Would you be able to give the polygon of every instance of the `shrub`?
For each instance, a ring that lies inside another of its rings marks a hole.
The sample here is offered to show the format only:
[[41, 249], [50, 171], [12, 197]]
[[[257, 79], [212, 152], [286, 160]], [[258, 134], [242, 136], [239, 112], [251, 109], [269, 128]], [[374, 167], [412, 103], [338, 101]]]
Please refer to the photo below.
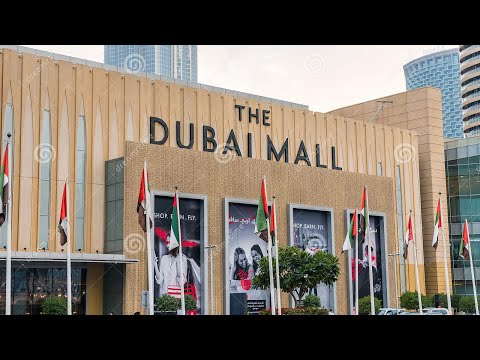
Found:
[[[185, 310], [196, 310], [196, 302], [195, 298], [191, 295], [187, 295], [186, 297], [185, 295]], [[180, 306], [181, 308], [181, 302], [179, 302]]]
[[59, 297], [52, 295], [50, 297], [45, 299], [42, 305], [42, 314], [47, 315], [67, 315], [67, 299], [63, 297]]
[[[407, 291], [401, 295], [400, 298], [400, 306], [408, 310], [418, 310], [419, 308], [418, 298], [418, 294], [416, 291], [414, 292]], [[422, 304], [422, 308], [431, 307], [432, 305], [432, 299], [424, 295], [421, 296]]]
[[303, 306], [305, 307], [320, 308], [321, 306], [320, 298], [312, 294], [310, 294], [305, 297], [303, 301]]
[[[362, 315], [366, 315], [370, 314], [371, 310], [370, 296], [367, 296], [360, 299], [359, 300], [359, 314]], [[381, 307], [381, 303], [379, 299], [375, 297], [374, 298], [374, 302], [375, 314], [379, 313], [378, 312]]]
[[163, 294], [162, 296], [156, 299], [155, 300], [155, 304], [157, 311], [166, 312], [176, 312], [180, 307], [180, 300], [174, 297], [167, 294]]
[[[439, 305], [443, 308], [448, 308], [448, 302], [446, 294], [440, 293], [435, 295], [431, 298], [432, 304], [435, 308], [436, 307]], [[436, 304], [435, 301], [435, 297], [438, 295], [439, 297], [439, 304]], [[452, 307], [454, 307], [453, 304], [453, 299], [451, 296], [452, 303]], [[423, 304], [423, 299], [422, 302]]]
[[473, 296], [462, 296], [459, 301], [459, 310], [468, 313], [475, 313], [475, 300]]
[[[305, 307], [303, 308], [282, 308], [282, 315], [328, 315], [329, 311], [325, 308], [315, 307]], [[259, 310], [259, 315], [271, 315], [271, 309], [264, 309], [260, 311]]]
[[434, 305], [434, 301], [432, 301], [432, 298], [428, 297], [425, 295], [421, 295], [422, 307], [422, 309], [428, 307], [433, 307]]
[[[459, 302], [462, 297], [461, 295], [456, 294], [451, 296], [451, 304], [452, 308], [457, 309], [455, 310], [459, 311]], [[443, 306], [442, 304], [442, 306], [446, 308], [448, 307], [447, 305]]]

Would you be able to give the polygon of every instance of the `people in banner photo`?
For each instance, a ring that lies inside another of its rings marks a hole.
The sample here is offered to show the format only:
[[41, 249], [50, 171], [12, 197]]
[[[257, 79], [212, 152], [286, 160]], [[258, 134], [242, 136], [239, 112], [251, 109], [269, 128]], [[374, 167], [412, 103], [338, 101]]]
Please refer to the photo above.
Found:
[[255, 277], [257, 275], [258, 275], [260, 268], [260, 261], [264, 256], [262, 251], [259, 245], [258, 244], [254, 244], [251, 248], [252, 265], [253, 267]]
[[[270, 306], [269, 293], [263, 290], [253, 289], [252, 284], [253, 278], [260, 272], [259, 263], [262, 257], [266, 256], [267, 252], [267, 243], [254, 233], [257, 206], [253, 205], [237, 203], [229, 203], [228, 248], [228, 272], [227, 289], [230, 295], [230, 314], [241, 314], [245, 313], [254, 314]], [[239, 310], [239, 299], [243, 299], [243, 308]]]
[[[154, 211], [154, 247], [155, 251], [154, 264], [154, 281], [155, 285], [154, 298], [159, 297], [164, 294], [168, 294], [177, 298], [181, 298], [181, 282], [183, 281], [185, 295], [192, 295], [197, 302], [197, 313], [202, 313], [202, 275], [201, 250], [203, 246], [203, 226], [201, 216], [202, 201], [197, 199], [179, 199], [180, 222], [182, 243], [182, 266], [180, 263], [179, 246], [169, 251], [167, 245], [170, 241], [171, 216], [173, 201], [173, 197], [155, 196]], [[181, 275], [183, 266], [183, 280]]]
[[250, 264], [246, 256], [245, 251], [241, 248], [236, 248], [234, 252], [234, 263], [231, 267], [231, 271], [230, 280], [251, 280], [255, 277], [255, 272], [252, 264]]
[[[327, 221], [327, 212], [323, 211], [300, 209], [293, 209], [294, 245], [306, 251], [312, 255], [320, 251], [328, 252], [329, 250], [328, 246], [329, 228]], [[324, 284], [319, 284], [316, 288], [312, 289], [310, 293], [320, 298], [321, 305], [327, 308], [330, 308], [330, 287]]]

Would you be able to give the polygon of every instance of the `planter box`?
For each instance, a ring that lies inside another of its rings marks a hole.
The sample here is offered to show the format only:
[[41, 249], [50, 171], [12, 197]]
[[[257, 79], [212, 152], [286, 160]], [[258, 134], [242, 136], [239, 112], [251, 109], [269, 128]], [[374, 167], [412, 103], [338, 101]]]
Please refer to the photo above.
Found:
[[175, 311], [156, 311], [155, 310], [154, 315], [177, 315], [177, 312]]

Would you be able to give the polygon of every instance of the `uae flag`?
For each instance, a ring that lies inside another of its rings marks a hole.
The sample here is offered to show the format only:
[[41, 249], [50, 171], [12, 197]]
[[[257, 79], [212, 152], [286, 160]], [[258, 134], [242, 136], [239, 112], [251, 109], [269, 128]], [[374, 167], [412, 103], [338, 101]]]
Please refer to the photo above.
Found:
[[468, 227], [467, 220], [465, 220], [464, 225], [462, 240], [460, 243], [459, 256], [464, 258], [465, 260], [469, 260], [470, 258], [470, 244]]
[[59, 223], [57, 229], [57, 230], [60, 234], [60, 242], [61, 246], [65, 245], [67, 243], [69, 232], [69, 228], [67, 216], [68, 215], [67, 210], [67, 182], [65, 182], [62, 198], [61, 206]]
[[413, 228], [411, 219], [411, 215], [410, 215], [407, 228], [404, 239], [404, 251], [403, 255], [404, 259], [407, 259], [408, 255], [408, 249], [409, 241], [412, 241], [413, 239]]
[[439, 229], [442, 228], [442, 220], [441, 207], [440, 198], [438, 199], [437, 208], [435, 222], [433, 238], [432, 245], [436, 251], [438, 244], [438, 239]]
[[276, 228], [275, 224], [276, 220], [275, 218], [276, 216], [275, 211], [276, 213], [275, 203], [274, 203], [271, 209], [270, 217], [269, 222], [270, 220], [270, 231], [272, 242], [272, 246], [275, 246]]
[[5, 221], [6, 217], [6, 205], [8, 202], [8, 184], [9, 178], [8, 169], [8, 143], [5, 149], [3, 161], [1, 166], [0, 183], [0, 226], [2, 226]]
[[351, 221], [349, 225], [348, 232], [345, 239], [342, 250], [342, 254], [345, 251], [352, 249], [355, 246], [354, 241], [356, 235], [357, 237], [357, 228], [358, 230], [357, 223], [357, 211], [355, 210], [354, 214]]
[[[146, 167], [146, 163], [145, 161], [143, 170], [142, 175], [140, 189], [137, 206], [138, 222], [144, 232], [146, 232], [146, 219], [147, 213], [148, 206], [150, 202], [150, 192], [148, 172]], [[150, 223], [150, 228], [152, 228], [153, 223], [150, 214], [149, 215]], [[148, 180], [145, 182], [145, 178]]]
[[261, 238], [265, 241], [268, 241], [267, 224], [267, 220], [269, 216], [268, 209], [267, 194], [266, 185], [266, 181], [265, 177], [262, 181], [261, 189], [261, 193], [257, 210], [257, 214], [255, 224], [255, 234]]
[[168, 251], [170, 251], [175, 248], [179, 246], [180, 240], [180, 226], [179, 205], [178, 194], [176, 191], [175, 193], [172, 211], [172, 217], [170, 235], [169, 241], [167, 245]]

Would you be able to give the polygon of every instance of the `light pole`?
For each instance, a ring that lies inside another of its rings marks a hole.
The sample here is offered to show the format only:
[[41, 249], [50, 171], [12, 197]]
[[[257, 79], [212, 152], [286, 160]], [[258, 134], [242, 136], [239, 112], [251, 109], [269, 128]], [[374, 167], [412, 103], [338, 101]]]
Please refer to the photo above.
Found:
[[399, 305], [398, 302], [397, 277], [397, 264], [396, 257], [400, 255], [401, 255], [400, 251], [399, 253], [393, 253], [387, 254], [390, 258], [390, 255], [393, 259], [394, 265], [394, 282], [395, 296], [396, 314], [397, 316], [398, 314]]

